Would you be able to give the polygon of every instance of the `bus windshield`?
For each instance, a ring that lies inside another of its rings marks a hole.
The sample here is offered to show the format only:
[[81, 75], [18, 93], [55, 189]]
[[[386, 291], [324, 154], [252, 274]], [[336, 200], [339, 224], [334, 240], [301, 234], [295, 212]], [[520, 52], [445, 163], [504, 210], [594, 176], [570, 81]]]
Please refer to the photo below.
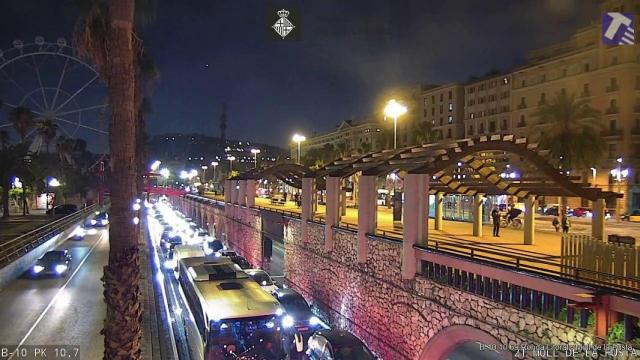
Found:
[[212, 321], [207, 347], [207, 351], [212, 357], [207, 356], [207, 359], [234, 359], [240, 356], [257, 356], [261, 359], [271, 359], [275, 360], [282, 359], [281, 336], [276, 316], [267, 316], [256, 318]]

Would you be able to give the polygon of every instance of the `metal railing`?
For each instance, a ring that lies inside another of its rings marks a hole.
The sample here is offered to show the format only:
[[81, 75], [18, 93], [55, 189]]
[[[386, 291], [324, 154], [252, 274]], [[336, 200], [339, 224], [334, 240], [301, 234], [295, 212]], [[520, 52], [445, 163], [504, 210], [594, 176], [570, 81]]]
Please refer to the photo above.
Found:
[[268, 211], [279, 213], [285, 215], [296, 218], [300, 218], [301, 217], [301, 213], [300, 212], [292, 211], [281, 209], [271, 207], [267, 207], [258, 205], [254, 205], [253, 208]]
[[14, 260], [24, 255], [30, 251], [63, 231], [72, 224], [84, 218], [92, 212], [96, 210], [98, 206], [94, 204], [69, 215], [56, 220], [6, 242], [0, 245], [0, 268], [4, 267]]

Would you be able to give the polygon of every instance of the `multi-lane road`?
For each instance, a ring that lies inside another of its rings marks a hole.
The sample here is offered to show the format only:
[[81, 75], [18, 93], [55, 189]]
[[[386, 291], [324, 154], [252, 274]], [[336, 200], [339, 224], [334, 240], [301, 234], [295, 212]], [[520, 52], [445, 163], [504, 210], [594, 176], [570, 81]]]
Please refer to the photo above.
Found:
[[78, 345], [80, 350], [79, 359], [92, 359], [103, 358], [103, 336], [99, 333], [102, 328], [105, 314], [105, 305], [103, 301], [103, 285], [100, 279], [108, 259], [108, 229], [93, 230], [80, 241], [68, 240], [61, 244], [57, 249], [69, 249], [72, 259], [69, 271], [65, 277], [33, 278], [27, 273], [7, 285], [0, 293], [0, 337], [3, 345]]

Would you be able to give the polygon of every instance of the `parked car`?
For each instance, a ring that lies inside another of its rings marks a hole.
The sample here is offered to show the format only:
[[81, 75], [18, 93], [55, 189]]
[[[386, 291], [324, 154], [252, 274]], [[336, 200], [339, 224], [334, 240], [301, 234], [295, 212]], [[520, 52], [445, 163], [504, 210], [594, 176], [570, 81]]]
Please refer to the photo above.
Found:
[[362, 341], [346, 330], [319, 330], [310, 337], [308, 344], [307, 356], [312, 360], [375, 360], [377, 358], [367, 347]]
[[623, 216], [623, 220], [626, 220], [632, 222], [640, 222], [640, 209], [636, 209], [630, 213]]
[[272, 293], [278, 289], [277, 285], [273, 281], [269, 274], [263, 270], [259, 269], [248, 269], [244, 271], [255, 281], [267, 292]]
[[64, 250], [57, 250], [49, 251], [42, 256], [31, 269], [32, 276], [53, 275], [67, 275], [70, 266], [71, 256], [67, 249]]
[[53, 214], [59, 215], [57, 214], [68, 215], [74, 213], [78, 211], [78, 209], [77, 205], [71, 204], [63, 204], [53, 207], [53, 208], [46, 211], [46, 214], [50, 215]]
[[589, 217], [592, 212], [591, 208], [583, 207], [577, 207], [572, 210], [572, 215], [576, 217]]
[[237, 264], [242, 270], [250, 269], [253, 267], [248, 261], [247, 259], [241, 256], [237, 255], [235, 256], [231, 256], [229, 257], [233, 263]]

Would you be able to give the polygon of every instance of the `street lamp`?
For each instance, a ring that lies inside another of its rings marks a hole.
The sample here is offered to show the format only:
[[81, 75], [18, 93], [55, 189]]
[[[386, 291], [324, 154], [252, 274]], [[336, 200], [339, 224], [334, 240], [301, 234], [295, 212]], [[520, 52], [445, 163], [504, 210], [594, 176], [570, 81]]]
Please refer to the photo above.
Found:
[[233, 165], [233, 161], [237, 159], [233, 156], [229, 156], [228, 158], [227, 156], [227, 160], [231, 161], [230, 162], [230, 170], [229, 174], [231, 174], [233, 170], [232, 165]]
[[205, 182], [206, 182], [206, 170], [209, 168], [205, 165], [202, 165], [201, 168], [203, 171], [203, 177], [202, 181]]
[[160, 170], [160, 174], [163, 178], [163, 186], [166, 187], [167, 180], [170, 176], [170, 170], [167, 168], [163, 168]]
[[592, 173], [593, 182], [593, 186], [596, 186], [596, 181], [597, 169], [594, 167], [589, 168], [591, 169]]
[[407, 112], [407, 108], [403, 105], [399, 103], [394, 99], [391, 99], [387, 104], [384, 109], [384, 115], [393, 118], [394, 124], [394, 149], [398, 148], [397, 147], [397, 121], [399, 116], [403, 115]]
[[211, 180], [215, 181], [216, 175], [216, 167], [220, 164], [216, 161], [212, 161], [210, 165], [213, 167], [213, 179]]
[[262, 152], [261, 151], [260, 149], [251, 149], [251, 153], [254, 154], [254, 168], [257, 168], [257, 155]]
[[297, 156], [298, 164], [302, 163], [301, 162], [301, 142], [302, 142], [306, 141], [306, 137], [303, 135], [298, 134], [294, 134], [292, 140], [297, 143]]

